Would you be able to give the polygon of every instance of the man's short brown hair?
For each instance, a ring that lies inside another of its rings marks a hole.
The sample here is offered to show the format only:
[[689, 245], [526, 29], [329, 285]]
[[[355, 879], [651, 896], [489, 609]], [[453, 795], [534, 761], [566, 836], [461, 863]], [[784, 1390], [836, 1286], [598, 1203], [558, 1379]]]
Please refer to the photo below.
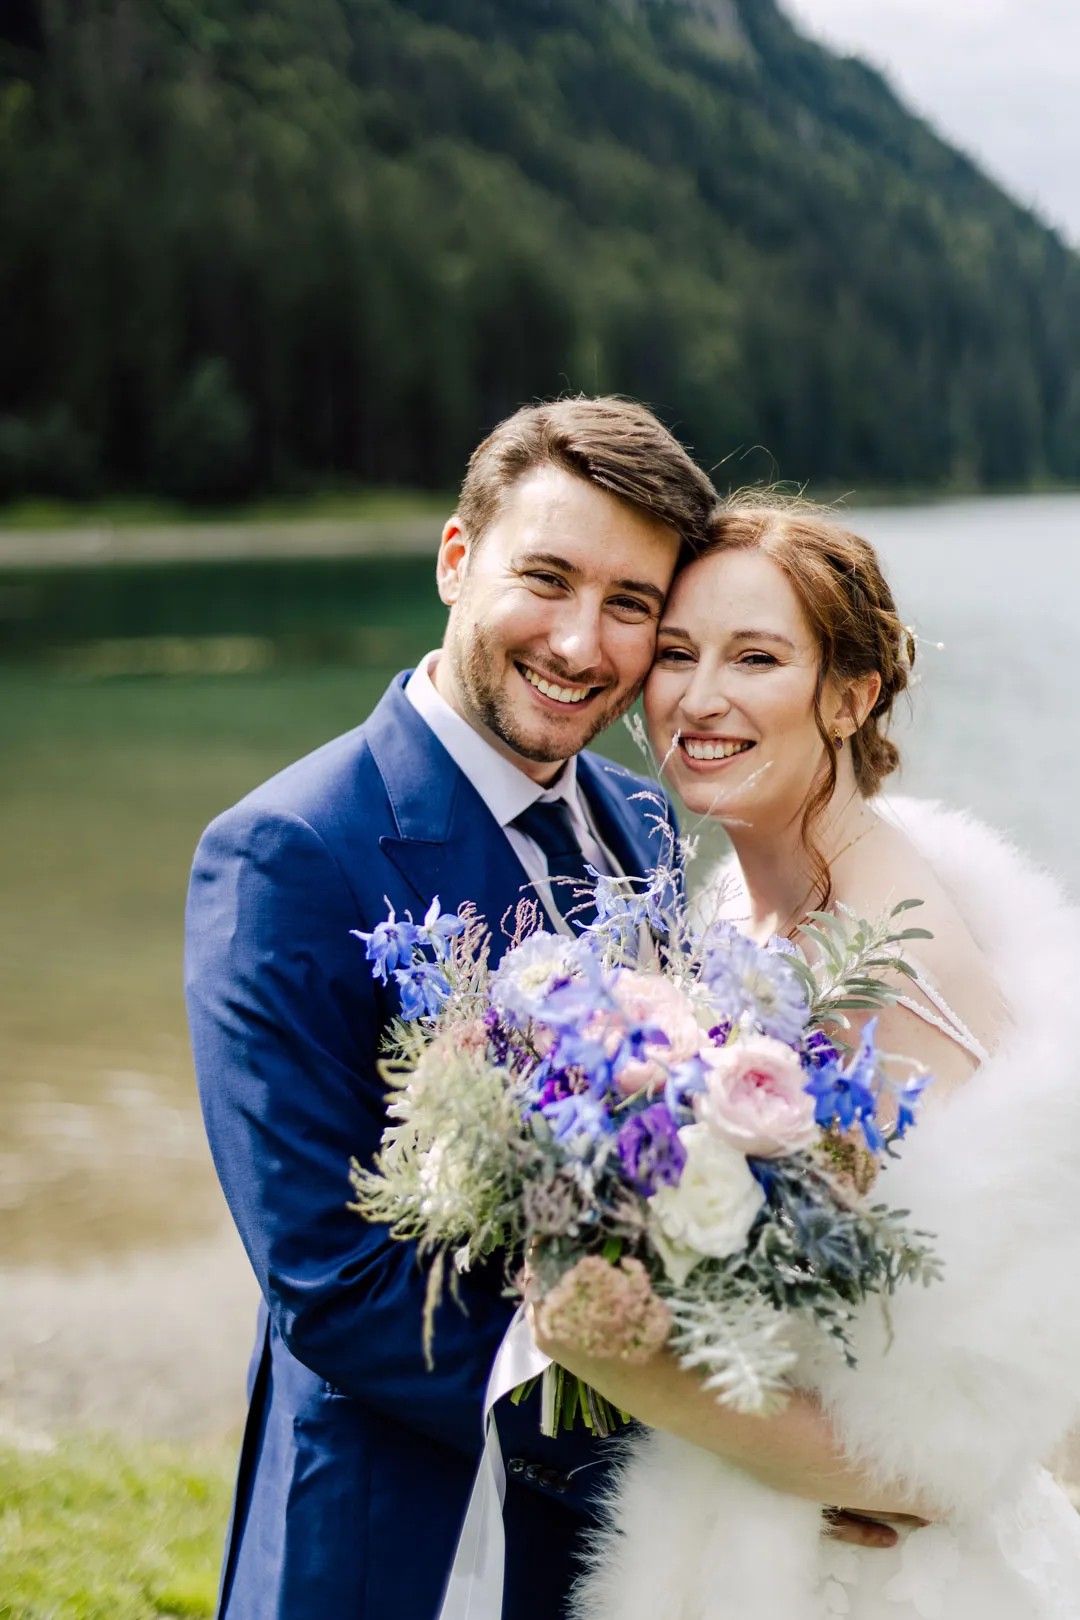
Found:
[[612, 396], [566, 398], [520, 409], [500, 423], [472, 454], [459, 497], [458, 516], [466, 538], [478, 539], [497, 517], [503, 495], [525, 474], [545, 464], [555, 465], [612, 494], [674, 529], [695, 552], [705, 540], [708, 521], [718, 499], [709, 479], [650, 409], [638, 403]]

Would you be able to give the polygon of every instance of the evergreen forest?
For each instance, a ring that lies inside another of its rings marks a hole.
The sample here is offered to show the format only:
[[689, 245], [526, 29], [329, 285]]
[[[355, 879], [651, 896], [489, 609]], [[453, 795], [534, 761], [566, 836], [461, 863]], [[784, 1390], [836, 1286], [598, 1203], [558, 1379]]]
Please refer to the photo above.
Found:
[[802, 38], [775, 0], [6, 0], [0, 15], [0, 497], [154, 491], [196, 503], [351, 485], [453, 488], [471, 447], [498, 418], [522, 402], [567, 391], [624, 392], [650, 402], [723, 482], [769, 477], [860, 486], [1008, 488], [1080, 478], [1080, 257], [907, 109], [879, 73]]

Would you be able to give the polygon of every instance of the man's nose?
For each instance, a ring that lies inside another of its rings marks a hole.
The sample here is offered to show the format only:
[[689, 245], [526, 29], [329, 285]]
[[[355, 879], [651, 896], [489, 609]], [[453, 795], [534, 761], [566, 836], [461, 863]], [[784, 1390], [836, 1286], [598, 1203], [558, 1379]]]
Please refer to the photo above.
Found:
[[602, 616], [599, 606], [579, 597], [573, 602], [564, 603], [549, 630], [548, 641], [552, 652], [572, 674], [596, 671], [602, 660]]

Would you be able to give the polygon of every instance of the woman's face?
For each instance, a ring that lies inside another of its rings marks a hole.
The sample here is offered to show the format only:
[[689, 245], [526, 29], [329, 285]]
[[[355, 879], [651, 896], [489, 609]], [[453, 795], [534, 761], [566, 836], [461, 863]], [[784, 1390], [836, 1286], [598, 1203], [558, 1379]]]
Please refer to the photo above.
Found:
[[[799, 818], [825, 761], [825, 750], [813, 713], [820, 651], [795, 592], [782, 570], [765, 553], [754, 550], [717, 551], [688, 566], [675, 580], [659, 629], [656, 659], [644, 689], [644, 704], [652, 745], [659, 759], [670, 754], [664, 776], [690, 811], [776, 833]], [[840, 706], [836, 693], [825, 690], [821, 707], [827, 725]]]

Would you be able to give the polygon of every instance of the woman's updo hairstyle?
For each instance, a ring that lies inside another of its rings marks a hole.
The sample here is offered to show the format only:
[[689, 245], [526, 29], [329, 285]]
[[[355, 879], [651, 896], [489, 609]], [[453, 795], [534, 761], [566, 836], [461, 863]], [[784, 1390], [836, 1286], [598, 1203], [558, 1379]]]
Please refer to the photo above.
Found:
[[856, 782], [863, 797], [876, 795], [882, 781], [900, 765], [900, 753], [887, 731], [894, 703], [908, 686], [915, 655], [915, 638], [902, 622], [872, 545], [831, 520], [824, 510], [796, 497], [753, 491], [728, 496], [715, 513], [705, 554], [731, 550], [758, 550], [771, 559], [791, 582], [820, 651], [815, 698], [815, 721], [825, 749], [826, 770], [809, 799], [803, 818], [803, 835], [819, 867], [823, 905], [831, 889], [827, 872], [810, 839], [811, 824], [830, 801], [837, 782], [836, 749], [821, 712], [821, 701], [829, 679], [842, 686], [876, 671], [881, 680], [881, 691], [871, 711], [849, 741]]

